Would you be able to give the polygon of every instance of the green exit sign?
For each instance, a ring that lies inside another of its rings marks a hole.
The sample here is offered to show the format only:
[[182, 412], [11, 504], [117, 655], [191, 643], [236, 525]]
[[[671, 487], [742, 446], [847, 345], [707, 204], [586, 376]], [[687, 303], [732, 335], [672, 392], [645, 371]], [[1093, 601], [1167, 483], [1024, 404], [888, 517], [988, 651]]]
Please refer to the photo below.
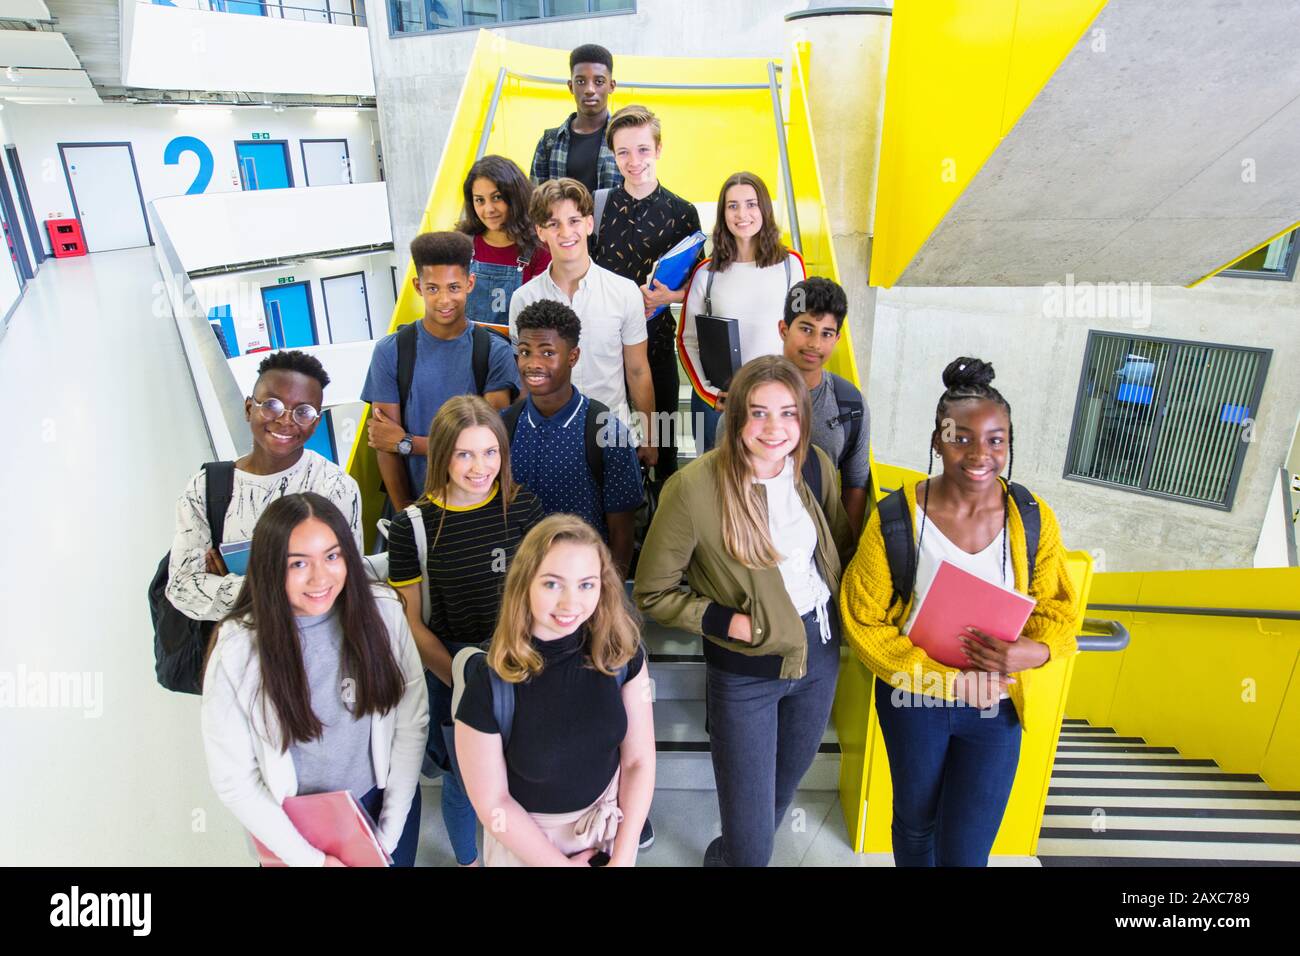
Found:
[[289, 284], [295, 281], [295, 276], [287, 276], [285, 277], [281, 277], [277, 279], [277, 284]]
[[252, 135], [252, 139], [257, 140], [261, 139], [268, 140], [270, 139], [269, 133], [265, 132], [255, 132], [250, 135]]

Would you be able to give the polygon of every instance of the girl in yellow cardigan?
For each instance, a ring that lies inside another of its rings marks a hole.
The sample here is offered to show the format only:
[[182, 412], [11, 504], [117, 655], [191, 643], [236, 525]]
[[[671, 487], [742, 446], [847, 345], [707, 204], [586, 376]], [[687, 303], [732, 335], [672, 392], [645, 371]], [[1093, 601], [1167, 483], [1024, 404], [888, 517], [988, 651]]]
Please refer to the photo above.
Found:
[[[1077, 652], [1076, 594], [1068, 575], [1058, 524], [1049, 507], [1034, 497], [1041, 524], [1035, 567], [1028, 568], [1025, 526], [1010, 490], [1012, 427], [1009, 403], [992, 385], [993, 366], [974, 358], [959, 358], [946, 367], [931, 440], [930, 469], [937, 453], [943, 473], [899, 489], [914, 537], [914, 582], [910, 594], [897, 594], [886, 553], [879, 508], [873, 511], [854, 558], [844, 576], [840, 599], [845, 639], [876, 677], [875, 703], [893, 778], [892, 848], [898, 866], [985, 866], [1001, 821], [1016, 773], [1022, 729], [1032, 719], [1048, 719], [1035, 707], [1034, 670], [1054, 660]], [[941, 560], [1036, 599], [1037, 605], [1016, 642], [1002, 642], [970, 626], [961, 640], [969, 665], [960, 669], [938, 663], [906, 637]]]

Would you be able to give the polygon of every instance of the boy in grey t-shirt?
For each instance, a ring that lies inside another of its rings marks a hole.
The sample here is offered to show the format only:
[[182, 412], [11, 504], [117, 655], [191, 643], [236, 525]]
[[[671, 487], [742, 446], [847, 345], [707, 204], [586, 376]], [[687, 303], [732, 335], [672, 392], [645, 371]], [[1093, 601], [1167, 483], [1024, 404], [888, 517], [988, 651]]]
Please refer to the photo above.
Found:
[[812, 408], [812, 442], [823, 449], [838, 465], [841, 477], [841, 496], [855, 538], [861, 534], [867, 507], [870, 478], [869, 445], [870, 419], [866, 403], [859, 389], [849, 381], [823, 369], [838, 343], [847, 311], [847, 300], [844, 291], [837, 283], [822, 277], [812, 277], [793, 284], [786, 298], [783, 320], [777, 325], [784, 344], [783, 355], [801, 371], [810, 392]]

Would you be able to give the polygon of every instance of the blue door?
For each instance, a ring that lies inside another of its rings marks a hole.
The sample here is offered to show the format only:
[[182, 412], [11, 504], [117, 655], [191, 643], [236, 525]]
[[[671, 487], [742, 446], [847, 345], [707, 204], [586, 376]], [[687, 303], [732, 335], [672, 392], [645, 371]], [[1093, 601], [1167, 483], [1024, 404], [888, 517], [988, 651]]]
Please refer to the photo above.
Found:
[[305, 447], [311, 449], [330, 461], [338, 464], [337, 448], [333, 433], [332, 410], [325, 410], [322, 415], [311, 438], [305, 443]]
[[297, 348], [314, 345], [319, 342], [316, 330], [308, 283], [304, 282], [262, 288], [262, 295], [272, 349]]
[[293, 187], [293, 182], [286, 141], [250, 141], [236, 143], [237, 158], [243, 190], [251, 190]]

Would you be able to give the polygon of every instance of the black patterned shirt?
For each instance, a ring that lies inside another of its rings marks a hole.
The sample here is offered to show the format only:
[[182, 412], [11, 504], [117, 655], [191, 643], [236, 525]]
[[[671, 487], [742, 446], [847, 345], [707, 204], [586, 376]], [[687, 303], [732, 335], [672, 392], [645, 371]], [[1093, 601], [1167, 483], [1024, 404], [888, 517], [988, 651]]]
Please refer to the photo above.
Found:
[[680, 241], [701, 229], [696, 206], [659, 185], [644, 199], [635, 199], [621, 186], [611, 191], [606, 205], [593, 255], [597, 264], [635, 282], [639, 288], [647, 283], [655, 262]]

